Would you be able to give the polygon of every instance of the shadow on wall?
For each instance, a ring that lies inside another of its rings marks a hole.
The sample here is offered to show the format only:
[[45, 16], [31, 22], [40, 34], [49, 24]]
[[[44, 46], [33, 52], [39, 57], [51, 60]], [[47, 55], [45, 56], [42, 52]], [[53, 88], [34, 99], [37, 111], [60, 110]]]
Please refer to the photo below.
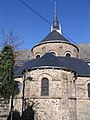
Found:
[[[28, 106], [27, 109], [26, 108], [24, 112], [23, 112], [21, 117], [20, 118], [20, 113], [18, 111], [14, 111], [13, 114], [13, 119], [11, 120], [34, 120], [34, 112], [32, 108], [32, 106]], [[8, 120], [10, 120], [10, 117], [11, 113], [10, 113], [7, 119]]]
[[[13, 116], [12, 120], [21, 120], [20, 117], [20, 113], [19, 112], [15, 110], [14, 112], [13, 110]], [[8, 117], [7, 120], [11, 120], [11, 112], [10, 112]]]
[[23, 112], [20, 120], [34, 120], [34, 111], [32, 107], [34, 106], [28, 106], [26, 110]]

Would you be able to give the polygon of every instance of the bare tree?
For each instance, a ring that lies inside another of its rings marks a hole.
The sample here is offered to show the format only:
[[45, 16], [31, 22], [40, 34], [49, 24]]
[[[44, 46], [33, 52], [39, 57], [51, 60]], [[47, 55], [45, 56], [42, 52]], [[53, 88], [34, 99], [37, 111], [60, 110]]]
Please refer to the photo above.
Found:
[[1, 41], [1, 46], [5, 46], [8, 45], [12, 47], [14, 51], [15, 50], [19, 49], [19, 48], [23, 43], [24, 42], [20, 40], [19, 36], [15, 36], [12, 31], [13, 30], [9, 30], [6, 34], [5, 31], [2, 29], [0, 33], [1, 35], [2, 43]]

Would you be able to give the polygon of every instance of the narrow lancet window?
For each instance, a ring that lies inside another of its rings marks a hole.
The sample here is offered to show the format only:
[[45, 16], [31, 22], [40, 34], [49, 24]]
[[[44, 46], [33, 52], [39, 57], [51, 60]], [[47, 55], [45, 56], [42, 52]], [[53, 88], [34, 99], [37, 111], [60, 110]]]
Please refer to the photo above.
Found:
[[41, 96], [49, 96], [49, 80], [47, 78], [43, 78], [41, 82]]

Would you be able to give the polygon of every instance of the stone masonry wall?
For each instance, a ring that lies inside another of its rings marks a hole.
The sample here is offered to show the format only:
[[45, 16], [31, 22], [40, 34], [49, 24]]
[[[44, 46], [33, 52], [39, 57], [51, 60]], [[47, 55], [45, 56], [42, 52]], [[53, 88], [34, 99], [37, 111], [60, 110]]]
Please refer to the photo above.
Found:
[[[29, 72], [26, 72], [25, 85], [25, 98], [29, 100], [30, 104], [34, 103], [33, 109], [35, 110], [35, 120], [56, 120], [54, 119], [61, 120], [89, 120], [90, 118], [90, 99], [88, 96], [88, 91], [87, 84], [90, 83], [90, 78], [88, 77], [77, 77], [77, 80], [75, 77], [74, 73], [71, 73], [73, 72], [57, 69], [36, 69], [38, 70], [33, 70]], [[41, 96], [41, 81], [43, 77], [47, 77], [49, 80], [49, 96]], [[18, 98], [15, 102], [15, 109], [19, 110], [21, 113], [22, 107], [22, 103], [24, 103], [20, 100]], [[28, 80], [28, 76], [32, 78], [32, 80]], [[18, 79], [20, 81], [24, 80], [20, 78], [20, 80]], [[22, 96], [22, 93], [21, 94]]]
[[[29, 100], [30, 104], [34, 103], [34, 107], [33, 108], [35, 111], [35, 120], [55, 120], [55, 118], [58, 120], [90, 120], [90, 99], [88, 96], [88, 91], [87, 84], [90, 83], [90, 78], [88, 77], [77, 77], [77, 79], [76, 79], [74, 74], [71, 72], [63, 70], [58, 69], [36, 69], [38, 70], [33, 70], [29, 72], [26, 72], [25, 88], [25, 98]], [[49, 80], [49, 96], [41, 96], [41, 81], [43, 77], [47, 77]], [[18, 98], [15, 102], [15, 109], [20, 110], [21, 113], [22, 107], [22, 101], [19, 99]], [[28, 76], [32, 78], [32, 80], [28, 80]], [[22, 81], [24, 80], [20, 78], [17, 80]], [[21, 94], [22, 96], [22, 93]]]
[[46, 53], [50, 51], [50, 52], [54, 52], [56, 55], [57, 56], [66, 56], [66, 55], [68, 52], [71, 56], [72, 57], [78, 58], [78, 51], [77, 47], [74, 46], [70, 44], [66, 43], [52, 43], [54, 44], [50, 43], [44, 43], [42, 44], [37, 46], [33, 48], [31, 52], [32, 52], [32, 56], [34, 56], [31, 58], [34, 58], [38, 55], [42, 56]]
[[77, 103], [77, 114], [78, 120], [90, 120], [90, 98], [88, 96], [88, 91], [87, 84], [90, 83], [90, 78], [88, 77], [78, 77], [76, 83], [76, 89]]
[[61, 120], [62, 119], [61, 108], [61, 99], [34, 99], [34, 103], [35, 103], [34, 107], [35, 111], [35, 120]]
[[[34, 70], [26, 73], [26, 78], [27, 80], [25, 82], [25, 98], [34, 103], [34, 107], [33, 108], [35, 111], [35, 120], [56, 120], [76, 120], [76, 101], [75, 97], [76, 97], [74, 91], [75, 93], [75, 87], [73, 87], [75, 83], [75, 78], [73, 73], [66, 71], [62, 70], [50, 69], [42, 69], [44, 70], [37, 69], [39, 70]], [[41, 96], [41, 81], [43, 77], [44, 77], [48, 78], [49, 82], [49, 96]], [[27, 79], [29, 76], [33, 78], [32, 79], [31, 81]]]

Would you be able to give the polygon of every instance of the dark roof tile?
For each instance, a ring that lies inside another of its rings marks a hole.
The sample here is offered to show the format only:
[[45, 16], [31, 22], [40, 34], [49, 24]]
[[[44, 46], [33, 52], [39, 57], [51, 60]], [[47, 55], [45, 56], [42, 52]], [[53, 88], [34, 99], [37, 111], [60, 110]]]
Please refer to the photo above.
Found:
[[66, 69], [70, 70], [75, 71], [77, 75], [86, 76], [90, 76], [90, 66], [82, 60], [80, 59], [68, 57], [59, 57], [55, 56], [51, 53], [46, 53], [45, 55], [40, 58], [32, 60], [30, 60], [26, 62], [15, 72], [15, 76], [19, 76], [23, 74], [21, 73], [25, 70], [36, 68], [44, 68], [48, 67], [53, 68], [57, 68], [57, 67], [62, 69]]
[[68, 42], [70, 41], [68, 40], [64, 37], [58, 32], [55, 30], [54, 30], [48, 34], [40, 43], [42, 42], [53, 41]]

